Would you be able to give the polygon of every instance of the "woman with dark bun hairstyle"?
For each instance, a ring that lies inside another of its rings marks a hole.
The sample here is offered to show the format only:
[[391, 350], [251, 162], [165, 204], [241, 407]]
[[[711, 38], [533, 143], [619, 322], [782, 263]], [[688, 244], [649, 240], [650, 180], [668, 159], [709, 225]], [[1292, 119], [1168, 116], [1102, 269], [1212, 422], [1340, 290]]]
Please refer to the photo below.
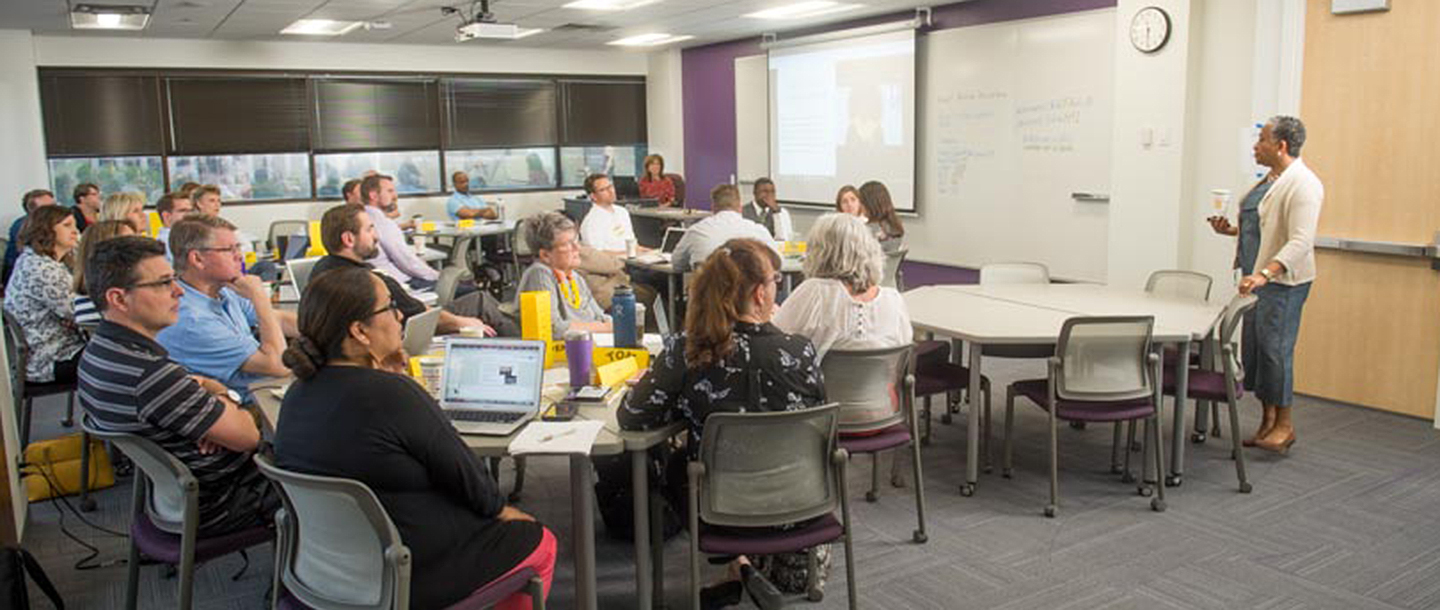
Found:
[[[549, 595], [557, 543], [552, 533], [525, 513], [507, 504], [483, 464], [467, 448], [433, 398], [403, 372], [405, 363], [399, 314], [384, 283], [366, 268], [344, 268], [321, 275], [308, 286], [297, 315], [300, 335], [284, 354], [284, 363], [298, 377], [285, 395], [275, 437], [276, 462], [280, 467], [302, 473], [354, 479], [366, 484], [376, 495], [413, 554], [411, 608], [444, 608], [463, 600], [488, 583], [526, 566], [537, 570]], [[506, 609], [530, 608], [528, 595], [516, 594], [496, 607]]]

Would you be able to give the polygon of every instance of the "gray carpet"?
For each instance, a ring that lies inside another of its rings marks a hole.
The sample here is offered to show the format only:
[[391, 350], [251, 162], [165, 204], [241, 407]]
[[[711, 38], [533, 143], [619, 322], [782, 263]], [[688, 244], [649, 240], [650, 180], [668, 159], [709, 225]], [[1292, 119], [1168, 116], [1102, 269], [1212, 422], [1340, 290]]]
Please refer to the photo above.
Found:
[[[1053, 521], [1040, 515], [1046, 495], [1044, 414], [1028, 404], [1017, 405], [1016, 474], [1012, 480], [984, 474], [972, 499], [957, 494], [964, 477], [964, 417], [949, 426], [935, 422], [933, 443], [924, 449], [929, 543], [909, 543], [915, 520], [912, 490], [886, 487], [878, 503], [866, 503], [862, 496], [869, 483], [869, 459], [855, 459], [851, 472], [860, 607], [872, 608], [1440, 608], [1440, 436], [1428, 422], [1301, 397], [1295, 416], [1300, 440], [1288, 458], [1248, 451], [1254, 494], [1237, 494], [1228, 437], [1190, 446], [1184, 485], [1170, 490], [1168, 512], [1152, 513], [1148, 501], [1108, 472], [1110, 428], [1060, 429], [1062, 513]], [[125, 574], [123, 564], [80, 572], [71, 567], [86, 551], [62, 535], [57, 511], [47, 503], [33, 505], [26, 539], [72, 608], [122, 608]], [[561, 459], [531, 459], [522, 506], [555, 529], [562, 545], [550, 608], [573, 608], [567, 468]], [[238, 581], [229, 580], [242, 564], [234, 555], [201, 567], [195, 584], [198, 609], [263, 608], [272, 562], [264, 546]], [[600, 608], [633, 608], [633, 568], [630, 544], [606, 539], [601, 528], [599, 554]], [[686, 543], [683, 534], [667, 543], [666, 601], [671, 608], [687, 608]], [[128, 480], [97, 494], [99, 509], [88, 517], [96, 523], [123, 532], [129, 499]], [[174, 608], [175, 580], [162, 579], [160, 567], [144, 567], [139, 595], [142, 608]], [[64, 528], [100, 548], [102, 562], [125, 558], [126, 540], [96, 532], [67, 514]], [[842, 555], [836, 546], [837, 561], [822, 603], [795, 602], [798, 608], [844, 608], [846, 598]], [[986, 361], [997, 388], [1017, 378], [1042, 374], [1039, 364]], [[36, 408], [36, 438], [59, 435], [60, 401], [46, 401]], [[1258, 419], [1258, 405], [1249, 398], [1241, 405], [1247, 434]], [[997, 391], [995, 411], [997, 457], [1004, 393]]]

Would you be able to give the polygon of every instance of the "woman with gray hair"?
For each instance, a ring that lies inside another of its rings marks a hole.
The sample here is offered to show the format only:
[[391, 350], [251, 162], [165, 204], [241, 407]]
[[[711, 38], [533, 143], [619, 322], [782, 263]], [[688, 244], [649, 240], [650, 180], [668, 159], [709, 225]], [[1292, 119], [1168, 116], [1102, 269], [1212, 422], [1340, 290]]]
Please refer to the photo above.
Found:
[[913, 338], [911, 323], [904, 301], [896, 289], [880, 286], [885, 256], [880, 244], [862, 219], [847, 214], [831, 213], [818, 219], [809, 232], [807, 257], [804, 264], [806, 279], [786, 300], [773, 321], [783, 332], [810, 337], [822, 358], [831, 349], [872, 349], [909, 344]]
[[543, 291], [550, 293], [550, 315], [554, 338], [560, 338], [570, 329], [598, 332], [612, 332], [611, 319], [599, 305], [577, 268], [582, 264], [576, 224], [567, 217], [557, 212], [548, 212], [529, 218], [526, 222], [525, 242], [536, 255], [536, 260], [522, 273], [516, 295], [518, 305], [521, 293]]

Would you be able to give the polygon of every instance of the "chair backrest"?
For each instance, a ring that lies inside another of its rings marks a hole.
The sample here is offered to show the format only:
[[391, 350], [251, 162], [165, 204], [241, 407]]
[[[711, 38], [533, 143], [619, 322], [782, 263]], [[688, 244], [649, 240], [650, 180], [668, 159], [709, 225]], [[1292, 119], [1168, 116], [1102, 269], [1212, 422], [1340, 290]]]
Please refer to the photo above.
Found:
[[187, 467], [180, 460], [151, 440], [131, 433], [97, 429], [88, 415], [82, 425], [86, 432], [96, 438], [113, 443], [134, 462], [148, 480], [148, 491], [145, 501], [145, 510], [156, 527], [164, 531], [178, 534], [183, 532], [188, 493], [194, 495], [197, 503], [196, 508], [198, 514], [198, 481]]
[[913, 343], [897, 347], [863, 350], [828, 350], [824, 356], [822, 363], [827, 398], [840, 405], [839, 428], [840, 433], [864, 432], [883, 429], [906, 421], [913, 395], [913, 382], [911, 378], [913, 363]]
[[1014, 262], [1010, 263], [994, 263], [983, 265], [980, 270], [979, 284], [984, 285], [1017, 284], [1047, 284], [1051, 282], [1048, 269], [1044, 264], [1025, 262]]
[[308, 236], [309, 224], [307, 220], [280, 220], [271, 222], [267, 237], [267, 244], [272, 250], [280, 247], [280, 243], [277, 238], [283, 236], [288, 238], [295, 235]]
[[296, 293], [303, 298], [304, 290], [308, 284], [313, 268], [320, 259], [320, 257], [307, 258], [291, 260], [286, 262], [290, 277], [296, 289]]
[[410, 552], [403, 544], [397, 529], [372, 491], [362, 483], [349, 479], [303, 474], [279, 468], [267, 457], [257, 454], [254, 459], [262, 473], [280, 486], [286, 511], [280, 536], [279, 570], [285, 589], [309, 607], [338, 607], [351, 610], [405, 607], [408, 603], [409, 591]]
[[[1245, 315], [1257, 306], [1258, 300], [1254, 294], [1248, 295], [1237, 295], [1228, 303], [1221, 317], [1219, 340], [1224, 344], [1232, 346], [1238, 345], [1240, 329]], [[1243, 367], [1239, 363], [1240, 349], [1231, 349], [1233, 370], [1238, 378], [1243, 378]]]
[[699, 494], [699, 514], [706, 523], [725, 526], [762, 527], [794, 523], [832, 512], [838, 504], [840, 491], [831, 457], [835, 450], [839, 408], [834, 403], [814, 408], [783, 412], [715, 413], [706, 417], [699, 456], [706, 470]]
[[20, 325], [7, 313], [3, 313], [4, 341], [4, 347], [8, 365], [8, 373], [11, 381], [12, 397], [12, 406], [18, 410], [23, 400], [26, 377], [28, 354], [28, 349]]
[[437, 296], [436, 307], [443, 308], [449, 305], [453, 300], [459, 284], [464, 280], [474, 276], [467, 269], [455, 266], [446, 266], [439, 274], [434, 289]]
[[527, 233], [532, 219], [528, 217], [519, 219], [516, 223], [512, 241], [512, 250], [518, 261], [519, 257], [527, 257], [535, 254], [531, 249], [527, 237]]
[[1203, 301], [1208, 300], [1213, 281], [1209, 275], [1192, 271], [1182, 270], [1157, 270], [1151, 274], [1147, 280], [1145, 291], [1159, 295]]
[[1153, 371], [1149, 364], [1154, 320], [1153, 316], [1106, 316], [1102, 317], [1075, 317], [1067, 319], [1063, 325], [1056, 350], [1059, 361], [1059, 375], [1055, 377], [1056, 395], [1063, 399], [1096, 401], [1133, 399], [1151, 396], [1154, 389]]
[[686, 186], [684, 178], [680, 174], [674, 173], [666, 173], [665, 176], [670, 179], [674, 186], [675, 194], [674, 204], [683, 208], [686, 200]]
[[891, 287], [903, 291], [900, 279], [900, 268], [908, 253], [908, 247], [903, 247], [885, 253], [886, 257], [881, 282], [881, 286]]

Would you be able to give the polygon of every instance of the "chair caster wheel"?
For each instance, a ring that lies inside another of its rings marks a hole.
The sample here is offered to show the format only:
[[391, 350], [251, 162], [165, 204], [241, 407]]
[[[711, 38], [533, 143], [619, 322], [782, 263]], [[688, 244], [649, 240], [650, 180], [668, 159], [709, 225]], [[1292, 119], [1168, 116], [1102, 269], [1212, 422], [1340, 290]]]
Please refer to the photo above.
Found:
[[809, 602], [819, 602], [824, 600], [824, 591], [818, 588], [807, 590], [806, 597]]
[[904, 477], [900, 476], [894, 476], [890, 482], [891, 486], [898, 489], [902, 489], [906, 487], [907, 483]]
[[1252, 492], [1253, 488], [1251, 484], [1248, 481], [1240, 483], [1239, 488], [1240, 493], [1244, 493], [1247, 494]]
[[1001, 476], [1006, 479], [1011, 479], [1013, 476], [1013, 470], [1009, 468], [1006, 468], [1001, 470]]
[[1164, 480], [1164, 484], [1168, 487], [1178, 487], [1182, 485], [1183, 479], [1182, 475], [1167, 475]]
[[511, 504], [516, 504], [520, 503], [521, 499], [521, 494], [518, 492], [511, 492], [507, 497], [507, 502]]
[[1055, 518], [1058, 513], [1058, 507], [1054, 505], [1047, 505], [1044, 510], [1044, 515], [1048, 518]]
[[1125, 484], [1132, 483], [1136, 481], [1134, 474], [1130, 472], [1126, 472], [1122, 474], [1120, 481]]
[[79, 507], [82, 512], [93, 512], [96, 508], [96, 501], [92, 497], [87, 497], [81, 501]]
[[975, 484], [971, 483], [967, 483], [960, 486], [960, 494], [965, 497], [970, 497], [974, 495], [975, 489]]
[[985, 474], [991, 474], [995, 471], [993, 465], [986, 464], [982, 466], [982, 472]]
[[1144, 485], [1137, 487], [1137, 494], [1143, 497], [1148, 497], [1152, 496], [1154, 492], [1152, 488], [1147, 485]]
[[913, 532], [912, 539], [915, 543], [920, 544], [925, 544], [928, 540], [928, 536], [923, 532], [917, 530]]
[[69, 428], [73, 427], [74, 423], [73, 418], [68, 418], [61, 421], [63, 427]]
[[1167, 507], [1165, 502], [1158, 498], [1154, 498], [1151, 503], [1152, 510], [1156, 512], [1165, 512]]
[[1110, 474], [1118, 475], [1123, 473], [1122, 467], [1118, 465], [1112, 465], [1110, 468]]
[[1076, 430], [1085, 430], [1087, 426], [1087, 422], [1081, 421], [1069, 421], [1069, 427]]
[[1197, 444], [1202, 444], [1206, 442], [1207, 438], [1206, 433], [1196, 432], [1191, 435], [1190, 439], [1192, 443]]
[[867, 491], [865, 495], [865, 500], [872, 503], [877, 501], [878, 497], [876, 493], [872, 491]]
[[953, 418], [949, 411], [941, 414], [940, 418], [940, 422], [945, 425], [949, 425], [953, 423]]

